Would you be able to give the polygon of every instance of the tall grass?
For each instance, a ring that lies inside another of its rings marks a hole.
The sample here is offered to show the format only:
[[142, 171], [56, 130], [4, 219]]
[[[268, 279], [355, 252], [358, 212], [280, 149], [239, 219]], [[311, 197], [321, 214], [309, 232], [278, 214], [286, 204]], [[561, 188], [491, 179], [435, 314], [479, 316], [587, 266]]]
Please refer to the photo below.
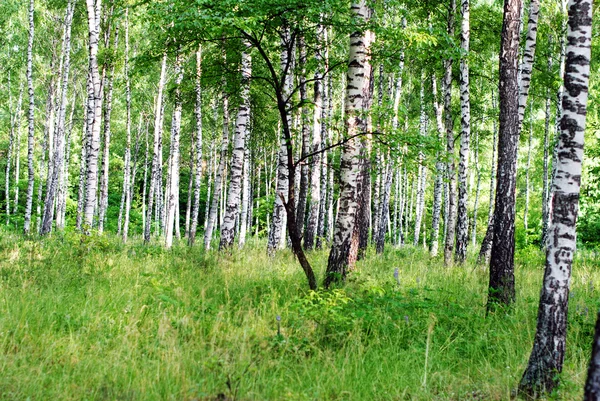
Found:
[[[532, 345], [544, 255], [532, 248], [517, 254], [517, 302], [514, 309], [486, 316], [487, 271], [471, 264], [446, 270], [439, 259], [431, 259], [419, 248], [388, 249], [382, 257], [371, 253], [358, 265], [345, 287], [326, 292], [309, 292], [302, 272], [289, 251], [283, 251], [273, 259], [267, 257], [263, 241], [251, 241], [244, 250], [225, 254], [177, 245], [167, 252], [158, 245], [143, 246], [134, 241], [126, 246], [112, 236], [86, 238], [75, 234], [55, 235], [47, 240], [27, 240], [4, 232], [0, 239], [0, 400], [398, 400], [509, 400], [522, 374]], [[559, 390], [551, 399], [580, 400], [589, 355], [600, 283], [596, 254], [578, 256], [574, 270], [565, 368]], [[322, 277], [327, 258], [325, 250], [308, 255]], [[393, 277], [394, 268], [399, 268], [399, 285]], [[277, 331], [277, 315], [281, 316], [281, 335]]]

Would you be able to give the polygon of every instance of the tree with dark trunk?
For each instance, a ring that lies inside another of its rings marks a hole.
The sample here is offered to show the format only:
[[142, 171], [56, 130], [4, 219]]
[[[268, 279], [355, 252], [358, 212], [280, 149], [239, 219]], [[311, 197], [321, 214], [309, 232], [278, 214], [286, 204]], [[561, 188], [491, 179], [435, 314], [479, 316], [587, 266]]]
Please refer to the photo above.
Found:
[[499, 63], [499, 105], [500, 109], [499, 122], [498, 163], [495, 206], [493, 239], [490, 263], [490, 275], [488, 297], [488, 310], [495, 304], [510, 305], [515, 299], [514, 275], [516, 176], [517, 152], [519, 137], [518, 97], [519, 91], [518, 76], [519, 29], [521, 6], [521, 0], [505, 0]]

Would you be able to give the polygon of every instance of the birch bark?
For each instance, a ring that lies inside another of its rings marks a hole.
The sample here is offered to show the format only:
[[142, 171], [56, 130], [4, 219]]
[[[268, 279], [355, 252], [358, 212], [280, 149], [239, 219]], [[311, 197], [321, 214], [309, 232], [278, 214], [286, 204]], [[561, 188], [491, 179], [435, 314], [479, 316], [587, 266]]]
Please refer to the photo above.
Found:
[[461, 49], [463, 53], [460, 62], [460, 93], [461, 115], [461, 138], [459, 154], [460, 158], [458, 176], [458, 201], [457, 224], [455, 261], [460, 264], [464, 262], [467, 254], [468, 236], [468, 200], [467, 179], [469, 167], [469, 151], [471, 131], [470, 122], [471, 115], [470, 108], [470, 96], [469, 65], [468, 60], [470, 40], [470, 9], [469, 0], [461, 0], [462, 15], [461, 32]]
[[239, 217], [240, 207], [240, 203], [242, 200], [242, 195], [244, 168], [244, 162], [247, 145], [248, 130], [250, 115], [250, 88], [251, 66], [251, 57], [249, 53], [249, 46], [246, 44], [246, 49], [242, 52], [241, 81], [241, 103], [238, 109], [235, 126], [235, 130], [233, 142], [233, 151], [231, 159], [231, 173], [225, 213], [221, 230], [219, 249], [228, 249], [233, 245], [236, 232], [236, 221]]
[[[443, 86], [445, 127], [446, 135], [447, 165], [448, 193], [448, 216], [446, 228], [446, 236], [444, 251], [444, 262], [445, 266], [450, 266], [454, 262], [452, 257], [455, 244], [457, 204], [456, 171], [454, 159], [454, 136], [453, 129], [454, 123], [451, 104], [452, 98], [452, 70], [453, 58], [450, 57], [444, 61], [445, 72], [444, 75]], [[454, 22], [455, 16], [456, 0], [450, 0], [450, 4], [447, 21], [447, 33], [449, 37], [454, 37]]]
[[158, 91], [156, 99], [154, 128], [153, 151], [151, 166], [151, 171], [149, 180], [148, 201], [148, 206], [146, 212], [146, 219], [144, 229], [144, 242], [147, 243], [150, 241], [153, 208], [156, 194], [162, 190], [158, 181], [160, 166], [160, 156], [162, 137], [163, 123], [162, 119], [163, 115], [162, 111], [163, 107], [163, 94], [166, 77], [166, 68], [167, 56], [165, 52], [163, 56], [161, 64], [161, 71], [158, 86]]
[[70, 0], [67, 6], [65, 21], [65, 31], [63, 45], [63, 67], [61, 79], [61, 97], [56, 126], [56, 130], [54, 134], [54, 153], [52, 157], [52, 167], [49, 172], [48, 179], [46, 186], [46, 192], [42, 222], [40, 229], [40, 235], [50, 234], [55, 213], [55, 203], [58, 193], [60, 183], [62, 179], [65, 147], [65, 126], [68, 88], [70, 69], [71, 37], [71, 29], [74, 11], [74, 1]]
[[193, 208], [191, 214], [190, 232], [188, 238], [188, 245], [192, 246], [194, 244], [197, 232], [200, 207], [200, 193], [202, 177], [202, 143], [203, 139], [202, 134], [202, 87], [201, 83], [202, 71], [202, 49], [200, 45], [196, 53], [196, 73], [195, 92], [196, 96], [194, 113], [196, 122], [195, 137], [195, 141], [194, 180], [194, 187]]
[[[358, 209], [357, 194], [357, 184], [359, 173], [359, 160], [360, 150], [359, 141], [354, 137], [364, 129], [365, 123], [362, 118], [365, 97], [369, 95], [369, 86], [370, 58], [369, 52], [371, 35], [364, 31], [356, 31], [350, 35], [349, 56], [345, 105], [345, 116], [346, 134], [350, 139], [343, 145], [342, 150], [340, 170], [340, 206], [334, 229], [334, 238], [329, 258], [324, 284], [327, 288], [333, 283], [344, 281], [349, 268], [353, 267], [349, 263], [350, 246]], [[365, 22], [369, 21], [370, 13], [365, 0], [360, 0], [352, 3], [351, 11], [358, 20]]]
[[33, 53], [34, 31], [34, 0], [29, 0], [29, 32], [27, 54], [27, 80], [29, 100], [28, 115], [28, 183], [26, 199], [26, 207], [24, 219], [24, 234], [29, 234], [30, 230], [33, 200], [35, 175], [34, 162], [34, 150], [35, 136], [34, 115], [35, 105], [34, 98], [33, 71]]
[[[179, 49], [176, 55], [174, 70], [175, 77], [174, 106], [171, 125], [171, 150], [169, 172], [169, 183], [166, 198], [165, 248], [172, 248], [174, 228], [176, 232], [179, 225], [179, 210], [180, 172], [180, 138], [181, 124], [182, 104], [181, 85], [184, 73], [182, 65], [183, 61], [183, 55]], [[177, 237], [179, 240], [179, 233]]]
[[556, 179], [553, 185], [553, 220], [550, 226], [544, 276], [539, 305], [536, 333], [529, 363], [519, 386], [521, 391], [531, 394], [542, 392], [551, 392], [557, 384], [557, 374], [562, 371], [566, 345], [567, 318], [570, 280], [573, 259], [576, 249], [576, 225], [580, 190], [590, 69], [592, 28], [592, 0], [569, 0], [568, 5], [569, 25], [567, 33], [566, 67], [564, 77], [565, 90], [562, 101], [562, 117], [557, 156]]
[[98, 160], [100, 144], [100, 135], [102, 104], [102, 84], [100, 78], [98, 67], [98, 45], [99, 37], [102, 0], [86, 0], [86, 5], [88, 21], [89, 41], [88, 45], [89, 51], [89, 55], [88, 78], [91, 84], [88, 86], [87, 135], [87, 148], [86, 184], [84, 210], [84, 224], [83, 231], [89, 234], [93, 224], [94, 214], [96, 203], [96, 195], [98, 188]]

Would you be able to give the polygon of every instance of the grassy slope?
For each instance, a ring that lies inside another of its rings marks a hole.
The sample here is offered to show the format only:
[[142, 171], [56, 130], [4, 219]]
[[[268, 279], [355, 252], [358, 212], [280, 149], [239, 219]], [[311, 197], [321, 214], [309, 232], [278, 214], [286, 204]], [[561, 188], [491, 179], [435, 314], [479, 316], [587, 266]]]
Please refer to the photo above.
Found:
[[[421, 250], [389, 248], [383, 258], [371, 254], [359, 266], [347, 287], [327, 293], [308, 293], [303, 275], [289, 252], [283, 252], [272, 260], [265, 255], [263, 243], [252, 243], [243, 251], [226, 256], [180, 246], [167, 253], [158, 246], [123, 245], [113, 237], [83, 239], [73, 234], [45, 241], [26, 241], [1, 232], [0, 251], [0, 399], [95, 400], [186, 400], [211, 398], [221, 393], [240, 400], [508, 400], [526, 364], [532, 342], [541, 276], [542, 254], [531, 249], [518, 255], [518, 303], [513, 311], [485, 317], [487, 272], [471, 266], [447, 270]], [[593, 285], [600, 286], [598, 259], [579, 257], [574, 273], [567, 355], [562, 385], [554, 399], [580, 400], [598, 302]], [[322, 275], [327, 255], [321, 252], [309, 256]], [[400, 286], [393, 279], [394, 268], [400, 268]], [[281, 336], [277, 335], [276, 315], [281, 315]], [[425, 353], [429, 341], [429, 358], [425, 367]]]

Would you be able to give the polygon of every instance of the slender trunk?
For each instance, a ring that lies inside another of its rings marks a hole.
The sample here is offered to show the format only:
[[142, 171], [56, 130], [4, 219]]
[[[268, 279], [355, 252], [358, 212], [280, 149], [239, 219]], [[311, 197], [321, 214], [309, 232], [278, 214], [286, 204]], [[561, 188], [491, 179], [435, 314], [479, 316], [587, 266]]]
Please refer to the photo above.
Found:
[[[129, 71], [129, 8], [125, 8], [125, 43], [124, 70], [126, 102], [126, 137], [125, 160], [122, 196], [118, 222], [118, 231], [122, 236], [124, 242], [126, 242], [128, 237], [128, 232], [129, 212], [131, 204], [131, 197], [130, 197], [133, 178], [131, 172], [131, 95]], [[125, 215], [125, 225], [122, 225], [122, 216]], [[136, 139], [136, 147], [140, 143]], [[137, 138], [139, 139], [139, 128]]]
[[233, 144], [233, 150], [231, 160], [231, 173], [227, 197], [227, 201], [225, 213], [221, 230], [219, 249], [227, 249], [233, 246], [236, 232], [236, 220], [239, 219], [240, 205], [242, 198], [244, 167], [244, 163], [247, 146], [248, 128], [250, 117], [250, 93], [251, 57], [247, 48], [242, 53], [242, 65], [241, 69], [242, 79], [242, 86], [240, 96], [242, 101], [238, 109]]
[[[417, 246], [420, 238], [420, 232], [424, 209], [426, 178], [426, 169], [424, 165], [424, 156], [421, 150], [418, 157], [418, 172], [417, 189], [416, 204], [415, 221], [413, 243], [415, 247]], [[425, 77], [423, 69], [421, 74], [420, 97], [420, 136], [422, 136], [424, 141], [427, 135], [428, 125], [428, 120], [425, 108], [425, 97], [424, 93]]]
[[[293, 144], [287, 142], [285, 126], [291, 126], [291, 120], [288, 113], [280, 111], [281, 122], [280, 135], [280, 143], [277, 161], [277, 181], [275, 191], [275, 199], [267, 247], [267, 251], [269, 255], [273, 255], [276, 250], [283, 247], [285, 243], [285, 228], [287, 224], [287, 217], [285, 203], [290, 202], [289, 194], [293, 194], [294, 188], [289, 188], [290, 176], [293, 175], [289, 168], [287, 161], [288, 157], [293, 158], [293, 155], [288, 155], [288, 147]], [[293, 83], [293, 78], [290, 71], [293, 64], [293, 53], [289, 47], [290, 35], [288, 31], [282, 40], [281, 69], [283, 76], [283, 88], [282, 92], [283, 102], [285, 103], [291, 92]], [[290, 208], [294, 208], [293, 202]], [[295, 177], [291, 177], [294, 182]]]
[[227, 161], [227, 157], [229, 141], [229, 110], [228, 95], [223, 92], [223, 133], [221, 145], [220, 159], [217, 170], [215, 173], [213, 193], [207, 222], [207, 226], [204, 235], [204, 246], [206, 250], [210, 249], [210, 246], [214, 229], [217, 222], [217, 215], [219, 207], [219, 204], [223, 197], [221, 196], [223, 184], [226, 178], [225, 166]]
[[377, 231], [378, 232], [376, 244], [376, 252], [380, 254], [383, 253], [384, 249], [386, 231], [387, 227], [387, 223], [389, 218], [389, 204], [392, 180], [393, 175], [391, 166], [389, 163], [385, 171], [385, 183], [384, 185], [381, 203], [381, 214], [379, 220], [378, 218], [379, 227]]
[[[492, 124], [493, 137], [492, 138], [492, 153], [490, 171], [490, 189], [488, 211], [488, 216], [486, 233], [483, 240], [477, 262], [479, 264], [483, 264], [488, 265], [490, 260], [494, 226], [494, 212], [495, 180], [496, 172], [495, 174], [497, 141], [497, 127], [496, 120], [494, 117]], [[494, 90], [491, 94], [492, 105], [492, 109], [496, 111], [496, 99], [494, 95]]]
[[74, 9], [74, 1], [70, 0], [67, 6], [65, 21], [65, 33], [63, 47], [63, 69], [61, 79], [61, 96], [56, 127], [56, 131], [54, 134], [54, 153], [52, 159], [52, 163], [51, 174], [48, 175], [48, 180], [46, 186], [46, 193], [42, 223], [40, 230], [40, 235], [45, 235], [51, 232], [55, 209], [55, 201], [58, 195], [60, 183], [62, 181], [65, 146], [65, 127], [68, 85], [70, 69], [71, 31]]
[[530, 103], [530, 123], [528, 140], [527, 156], [525, 174], [526, 172], [525, 195], [525, 205], [523, 219], [524, 219], [525, 241], [526, 245], [528, 242], [528, 217], [530, 194], [529, 190], [530, 188], [530, 176], [529, 171], [531, 163], [532, 140], [533, 136], [533, 112], [532, 103]]
[[56, 225], [57, 229], [62, 230], [65, 228], [66, 222], [66, 207], [69, 185], [69, 170], [71, 154], [72, 131], [74, 123], [74, 115], [76, 104], [76, 99], [74, 94], [73, 96], [71, 110], [68, 124], [66, 129], [65, 148], [65, 154], [63, 164], [62, 162], [56, 205]]
[[[447, 164], [448, 194], [448, 216], [446, 228], [444, 255], [444, 262], [445, 266], [450, 266], [453, 262], [452, 258], [455, 242], [457, 203], [456, 172], [454, 158], [454, 137], [453, 128], [454, 124], [451, 101], [452, 95], [452, 69], [453, 59], [450, 57], [444, 61], [445, 74], [443, 82], [444, 110], [446, 138]], [[456, 0], [450, 0], [450, 5], [447, 23], [447, 32], [449, 37], [454, 37], [454, 22], [455, 16]]]
[[7, 154], [7, 162], [5, 176], [6, 217], [6, 224], [8, 225], [10, 221], [10, 215], [11, 211], [10, 206], [10, 172], [12, 164], [12, 155], [14, 151], [14, 142], [15, 132], [14, 128], [16, 119], [16, 115], [13, 115], [12, 104], [12, 98], [10, 85], [11, 81], [11, 75], [9, 70], [8, 77], [8, 83], [9, 103], [11, 126], [10, 130], [9, 143]]
[[471, 242], [473, 247], [477, 246], [476, 245], [477, 235], [477, 223], [479, 200], [480, 196], [481, 174], [479, 163], [479, 136], [476, 130], [475, 135], [474, 161], [476, 176], [476, 184], [475, 199], [473, 209], [473, 213], [471, 237]]
[[[326, 190], [328, 185], [329, 163], [329, 159], [330, 151], [325, 151], [321, 156], [321, 177], [320, 190], [319, 213], [317, 224], [316, 242], [315, 245], [316, 249], [322, 249], [323, 242], [328, 240], [326, 232], [327, 202], [329, 197], [333, 195]], [[331, 137], [329, 129], [331, 122], [333, 107], [333, 92], [330, 72], [323, 81], [323, 102], [321, 128], [321, 136], [324, 146], [329, 146], [331, 143]], [[326, 70], [329, 68], [329, 55], [328, 48], [325, 47], [324, 55]], [[327, 38], [327, 30], [325, 30], [325, 38]]]
[[[252, 199], [250, 187], [250, 153], [248, 145], [246, 145], [244, 155], [244, 160], [242, 182], [242, 194], [240, 218], [240, 226], [238, 242], [240, 248], [245, 245], [247, 231], [251, 229], [252, 217]], [[246, 139], [248, 143], [248, 138], [246, 138]]]
[[[439, 232], [443, 184], [444, 182], [444, 164], [441, 159], [442, 155], [438, 153], [436, 164], [436, 172], [434, 188], [433, 210], [432, 217], [432, 237], [430, 253], [432, 257], [436, 257], [438, 255], [439, 245]], [[444, 133], [443, 117], [442, 115], [443, 111], [442, 106], [438, 101], [437, 96], [437, 79], [434, 73], [432, 77], [433, 104], [436, 118], [436, 125], [438, 133], [438, 139], [442, 144]]]
[[470, 36], [470, 19], [469, 0], [462, 0], [461, 47], [463, 54], [460, 61], [460, 94], [461, 116], [461, 138], [459, 155], [460, 159], [458, 173], [458, 201], [455, 261], [460, 264], [464, 262], [467, 254], [468, 236], [468, 198], [467, 179], [469, 167], [470, 125], [470, 98], [469, 67], [468, 60]]
[[100, 136], [102, 104], [102, 85], [98, 69], [98, 46], [100, 26], [101, 6], [102, 0], [86, 0], [88, 20], [89, 38], [89, 57], [88, 78], [90, 82], [88, 87], [87, 138], [87, 159], [86, 184], [84, 210], [84, 224], [83, 231], [88, 234], [92, 228], [96, 201], [96, 195], [98, 188], [98, 160], [100, 144]]
[[[98, 217], [98, 232], [101, 233], [104, 231], [104, 225], [106, 218], [106, 214], [108, 207], [108, 195], [109, 173], [110, 154], [111, 134], [111, 119], [112, 109], [113, 89], [115, 70], [115, 64], [112, 60], [109, 66], [105, 66], [109, 71], [105, 81], [106, 93], [105, 106], [103, 119], [104, 143], [102, 155], [102, 161], [100, 183], [100, 193]], [[115, 28], [114, 42], [113, 46], [110, 50], [111, 53], [116, 53], [118, 44], [118, 38], [119, 28], [118, 24]]]
[[190, 143], [189, 165], [188, 193], [186, 205], [185, 228], [185, 232], [184, 234], [186, 239], [189, 238], [190, 227], [191, 221], [191, 211], [193, 199], [192, 197], [194, 176], [194, 150], [195, 146], [194, 142], [194, 138], [192, 136]]
[[24, 234], [30, 234], [30, 229], [33, 201], [35, 173], [34, 166], [34, 148], [35, 138], [34, 115], [35, 104], [34, 101], [34, 90], [32, 73], [33, 67], [33, 52], [34, 30], [34, 0], [30, 0], [29, 5], [29, 34], [27, 54], [27, 80], [29, 100], [28, 115], [28, 183], [26, 199], [26, 207], [24, 221]]
[[506, 0], [504, 8], [504, 18], [502, 31], [499, 68], [500, 81], [499, 90], [500, 109], [499, 122], [498, 166], [494, 220], [494, 227], [493, 240], [490, 263], [490, 274], [488, 304], [488, 310], [495, 304], [510, 305], [515, 299], [514, 277], [515, 217], [516, 175], [517, 151], [519, 135], [518, 110], [518, 59], [519, 39], [518, 35], [521, 4], [521, 0]]
[[[345, 116], [346, 132], [350, 139], [342, 147], [340, 171], [340, 206], [334, 229], [334, 238], [328, 262], [324, 284], [327, 288], [333, 283], [344, 282], [349, 268], [354, 268], [349, 263], [351, 241], [358, 210], [357, 187], [359, 172], [360, 140], [352, 137], [364, 131], [365, 123], [362, 117], [365, 101], [369, 94], [369, 74], [371, 70], [369, 52], [371, 41], [371, 33], [362, 31], [356, 31], [350, 35], [349, 58], [345, 104]], [[365, 22], [369, 20], [370, 12], [364, 0], [360, 0], [351, 4], [351, 9], [356, 18]]]
[[[299, 60], [301, 68], [299, 79], [299, 83], [300, 101], [302, 105], [301, 116], [301, 127], [302, 136], [301, 157], [304, 158], [310, 151], [309, 145], [310, 141], [310, 133], [308, 100], [306, 80], [306, 49], [303, 37], [299, 37], [298, 46]], [[301, 164], [300, 171], [299, 190], [298, 194], [297, 215], [296, 219], [298, 224], [299, 235], [303, 235], [305, 219], [309, 179], [309, 175], [310, 167], [307, 159]], [[308, 244], [307, 239], [308, 232], [310, 228], [307, 226], [304, 236], [304, 247], [308, 250], [313, 246]], [[315, 58], [317, 58], [318, 52]]]
[[145, 232], [147, 221], [147, 214], [148, 206], [146, 200], [150, 198], [147, 195], [147, 184], [148, 162], [149, 147], [148, 134], [148, 122], [146, 122], [145, 135], [145, 148], [144, 167], [144, 171], [142, 191], [142, 230]]
[[[88, 140], [87, 135], [87, 118], [83, 117], [83, 129], [81, 143], [80, 163], [79, 174], [78, 199], [77, 208], [76, 227], [80, 232], [82, 228], [83, 212], [85, 197], [85, 182], [86, 178], [87, 156]], [[85, 114], [87, 115], [88, 104], [89, 98], [86, 96], [84, 100], [84, 104], [83, 109]]]
[[592, 0], [569, 0], [568, 6], [569, 24], [567, 35], [567, 55], [564, 79], [565, 90], [562, 101], [562, 120], [557, 155], [556, 178], [553, 188], [553, 220], [550, 226], [543, 284], [540, 297], [536, 333], [529, 363], [519, 386], [521, 391], [530, 394], [553, 391], [562, 370], [565, 353], [570, 279], [573, 259], [576, 249], [576, 227], [580, 190], [590, 69], [590, 59], [592, 31]]
[[[320, 192], [321, 178], [321, 154], [316, 154], [312, 157], [311, 164], [310, 191], [310, 202], [309, 213], [304, 242], [306, 249], [309, 250], [313, 248], [317, 229], [319, 214], [321, 196]], [[319, 47], [315, 55], [318, 65], [314, 77], [315, 81], [314, 86], [314, 112], [313, 123], [312, 152], [317, 152], [321, 149], [322, 143], [322, 127], [323, 99], [322, 100], [323, 88], [322, 82], [323, 76], [323, 70], [322, 68], [323, 58]], [[323, 35], [324, 27], [317, 28], [319, 31], [319, 37], [323, 40]]]
[[540, 0], [531, 0], [529, 6], [528, 28], [523, 56], [523, 60], [520, 66], [519, 75], [519, 93], [518, 104], [519, 132], [523, 122], [529, 91], [536, 47], [537, 28], [540, 4]]
[[17, 106], [15, 116], [13, 127], [14, 127], [15, 145], [14, 154], [15, 152], [15, 170], [13, 188], [14, 193], [13, 210], [13, 214], [18, 214], [19, 191], [20, 169], [21, 138], [21, 126], [22, 114], [21, 116], [22, 108], [23, 88], [23, 84], [21, 84]]
[[196, 52], [196, 94], [194, 114], [196, 122], [195, 139], [194, 181], [194, 186], [193, 209], [191, 215], [190, 231], [188, 238], [188, 245], [193, 246], [197, 232], [200, 207], [200, 192], [202, 176], [202, 96], [201, 77], [202, 49], [200, 46]]
[[[542, 232], [540, 246], [543, 250], [545, 247], [548, 231], [549, 215], [549, 203], [548, 205], [549, 197], [549, 143], [550, 121], [551, 103], [550, 90], [549, 87], [546, 91], [545, 116], [544, 140], [543, 171], [542, 210]], [[552, 71], [553, 61], [551, 52], [548, 53], [548, 71]], [[552, 39], [550, 36], [549, 42], [551, 45]]]
[[175, 227], [177, 239], [181, 236], [178, 232], [179, 224], [179, 202], [180, 180], [180, 139], [181, 123], [182, 105], [181, 84], [184, 73], [182, 65], [184, 60], [180, 50], [178, 50], [176, 56], [174, 70], [175, 77], [174, 106], [171, 125], [171, 147], [168, 190], [166, 197], [165, 247], [170, 248], [173, 242], [173, 231]]
[[[160, 155], [162, 138], [163, 120], [162, 122], [163, 115], [162, 111], [163, 107], [163, 94], [166, 77], [166, 68], [167, 56], [165, 52], [163, 56], [161, 64], [161, 70], [158, 87], [158, 93], [156, 98], [153, 145], [153, 154], [152, 158], [148, 197], [148, 206], [146, 212], [146, 219], [144, 229], [144, 242], [148, 243], [150, 240], [152, 219], [152, 215], [155, 197], [161, 190], [158, 180], [160, 167]], [[158, 209], [158, 203], [155, 208]]]

